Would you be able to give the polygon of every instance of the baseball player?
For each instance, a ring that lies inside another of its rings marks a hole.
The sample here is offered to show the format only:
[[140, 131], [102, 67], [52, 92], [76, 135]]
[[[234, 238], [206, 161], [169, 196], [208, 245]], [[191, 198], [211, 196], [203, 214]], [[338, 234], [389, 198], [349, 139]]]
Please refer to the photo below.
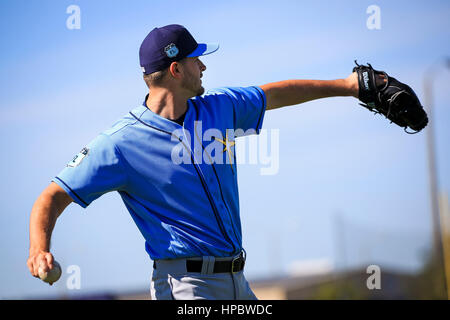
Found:
[[352, 96], [358, 98], [371, 110], [382, 114], [402, 127], [420, 131], [426, 124], [426, 114], [411, 89], [382, 72], [374, 70], [371, 66], [356, 66], [348, 78], [335, 80], [287, 80], [258, 86], [218, 88], [205, 93], [201, 79], [207, 67], [198, 57], [215, 52], [219, 45], [197, 43], [187, 29], [178, 24], [153, 29], [142, 42], [139, 53], [143, 77], [150, 90], [142, 104], [130, 111], [109, 128], [104, 131], [83, 148], [52, 181], [35, 202], [30, 215], [30, 249], [27, 264], [32, 275], [37, 277], [39, 265], [46, 271], [52, 269], [54, 259], [50, 251], [50, 239], [56, 220], [72, 201], [85, 208], [96, 199], [109, 191], [117, 191], [144, 238], [146, 250], [154, 264], [150, 290], [152, 299], [256, 299], [243, 273], [246, 257], [242, 242], [235, 154], [230, 151], [237, 136], [259, 134], [266, 110], [297, 104], [316, 99], [337, 96]]

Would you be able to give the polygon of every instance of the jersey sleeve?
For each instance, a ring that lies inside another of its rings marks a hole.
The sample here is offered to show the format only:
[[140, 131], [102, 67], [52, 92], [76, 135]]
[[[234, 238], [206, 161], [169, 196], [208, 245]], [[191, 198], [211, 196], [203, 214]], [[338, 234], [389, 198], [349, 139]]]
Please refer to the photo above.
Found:
[[93, 201], [105, 193], [122, 189], [126, 186], [127, 178], [124, 168], [123, 160], [120, 153], [111, 140], [110, 137], [104, 134], [100, 134], [76, 155], [58, 175], [52, 180], [67, 192], [76, 203], [85, 208]]
[[216, 89], [216, 92], [226, 96], [227, 102], [232, 105], [234, 128], [236, 132], [243, 131], [241, 135], [258, 134], [261, 129], [266, 108], [266, 97], [264, 92], [260, 87], [254, 86], [249, 87], [229, 87]]

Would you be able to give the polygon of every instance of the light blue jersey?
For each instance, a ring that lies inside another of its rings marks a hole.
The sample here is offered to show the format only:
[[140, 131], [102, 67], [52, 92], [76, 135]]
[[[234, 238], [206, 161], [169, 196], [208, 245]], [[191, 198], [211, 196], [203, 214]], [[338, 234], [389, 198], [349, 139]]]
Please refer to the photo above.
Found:
[[258, 87], [234, 88], [221, 88], [209, 91], [204, 95], [189, 99], [183, 126], [154, 113], [143, 104], [134, 109], [88, 144], [53, 180], [67, 192], [75, 202], [84, 208], [103, 194], [112, 191], [118, 191], [131, 215], [146, 241], [146, 250], [152, 259], [169, 259], [202, 256], [224, 257], [236, 254], [242, 250], [242, 242], [236, 164], [234, 145], [235, 136], [259, 133], [266, 108], [266, 99], [263, 90]]

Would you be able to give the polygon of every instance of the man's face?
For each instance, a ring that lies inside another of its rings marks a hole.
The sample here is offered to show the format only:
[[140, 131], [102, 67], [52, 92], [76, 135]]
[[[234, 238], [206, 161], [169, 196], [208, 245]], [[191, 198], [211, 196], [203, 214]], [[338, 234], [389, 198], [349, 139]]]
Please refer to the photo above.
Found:
[[189, 57], [185, 59], [183, 64], [185, 75], [181, 84], [182, 88], [189, 90], [192, 94], [194, 96], [202, 95], [205, 91], [202, 85], [201, 77], [203, 76], [203, 71], [205, 71], [206, 67], [201, 61], [198, 57]]

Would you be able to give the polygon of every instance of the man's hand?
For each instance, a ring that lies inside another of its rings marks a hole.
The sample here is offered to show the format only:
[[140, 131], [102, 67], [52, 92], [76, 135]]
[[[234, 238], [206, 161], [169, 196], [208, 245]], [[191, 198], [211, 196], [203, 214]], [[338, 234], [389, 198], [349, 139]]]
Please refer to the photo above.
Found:
[[27, 261], [27, 265], [29, 269], [31, 274], [35, 277], [39, 277], [39, 268], [40, 268], [45, 272], [47, 272], [53, 268], [54, 257], [53, 256], [50, 252], [41, 251], [41, 250], [36, 251], [32, 251], [30, 248], [30, 252], [29, 257]]

